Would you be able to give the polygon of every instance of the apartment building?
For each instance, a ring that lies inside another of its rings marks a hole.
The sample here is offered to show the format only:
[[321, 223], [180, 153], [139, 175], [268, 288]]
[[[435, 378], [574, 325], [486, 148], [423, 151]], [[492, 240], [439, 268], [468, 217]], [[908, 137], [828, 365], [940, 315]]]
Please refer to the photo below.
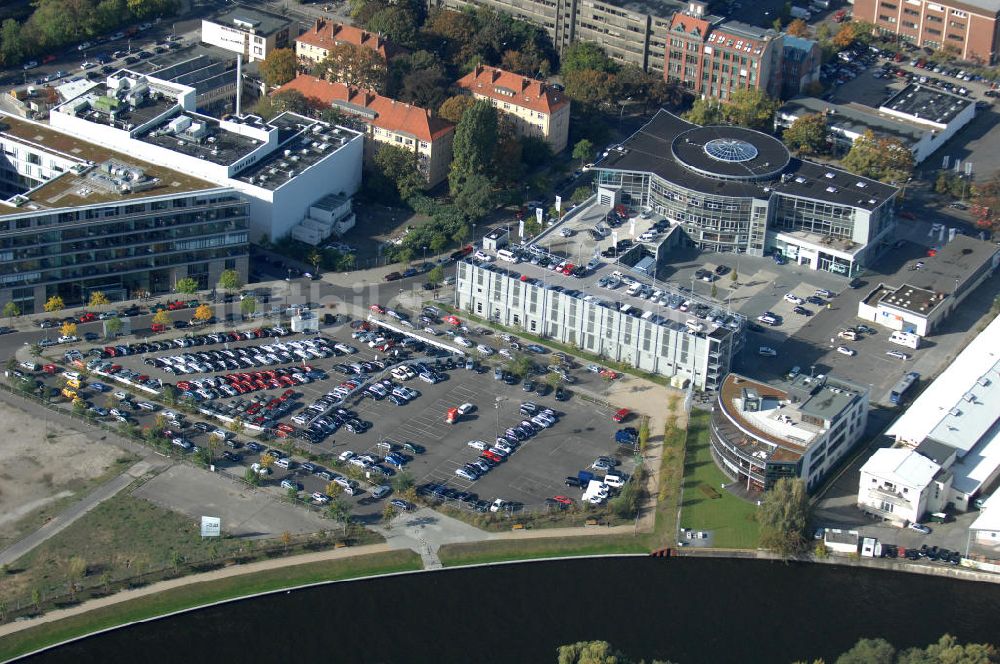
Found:
[[243, 193], [250, 201], [252, 241], [281, 239], [306, 218], [313, 203], [330, 194], [352, 196], [360, 186], [364, 141], [363, 133], [291, 113], [283, 113], [268, 121], [252, 115], [239, 115], [218, 119], [195, 112], [197, 92], [196, 88], [121, 69], [50, 112], [50, 125], [55, 129], [109, 148], [119, 150], [147, 162], [175, 169]]
[[178, 170], [143, 162], [130, 153], [108, 149], [34, 122], [5, 115], [0, 116], [0, 187], [5, 200], [0, 201], [0, 302], [14, 301], [25, 314], [42, 311], [47, 298], [58, 294], [69, 306], [86, 302], [93, 291], [101, 291], [114, 302], [140, 292], [169, 293], [180, 278], [193, 277], [204, 289], [216, 283], [223, 270], [235, 268], [245, 281], [248, 271], [249, 201], [235, 190]]
[[241, 55], [251, 62], [265, 59], [269, 53], [276, 49], [285, 48], [290, 45], [290, 33], [292, 29], [292, 21], [282, 16], [246, 6], [240, 5], [224, 11], [211, 18], [202, 20], [201, 41]]
[[681, 84], [696, 95], [726, 100], [738, 89], [758, 89], [775, 98], [782, 94], [783, 35], [774, 31], [706, 14], [706, 4], [695, 0], [691, 0], [686, 11], [677, 13], [672, 17], [665, 57], [664, 80]]
[[472, 71], [457, 81], [458, 86], [468, 91], [477, 99], [488, 99], [502, 113], [513, 121], [516, 132], [523, 136], [533, 136], [545, 140], [556, 154], [567, 148], [571, 103], [568, 97], [545, 82], [529, 78], [493, 67], [477, 65]]
[[765, 383], [731, 372], [723, 381], [711, 419], [710, 440], [713, 458], [721, 470], [734, 481], [745, 485], [746, 491], [767, 491], [781, 478], [802, 479], [810, 492], [818, 488], [826, 476], [863, 436], [867, 421], [869, 392], [867, 388], [830, 376], [809, 376], [801, 374], [777, 383]]
[[782, 84], [781, 97], [787, 99], [807, 92], [812, 84], [819, 82], [822, 62], [822, 50], [818, 42], [814, 40], [784, 34], [782, 39], [783, 51], [781, 64], [782, 70], [781, 80]]
[[631, 64], [646, 70], [661, 71], [670, 19], [674, 12], [685, 6], [680, 0], [625, 1], [616, 3], [588, 0], [430, 0], [430, 6], [458, 10], [470, 6], [482, 6], [506, 13], [545, 29], [559, 52], [575, 41], [591, 41], [601, 45], [610, 57], [622, 64]]
[[278, 89], [275, 93], [290, 90], [298, 91], [306, 97], [336, 108], [359, 119], [367, 125], [366, 159], [372, 159], [378, 145], [387, 144], [403, 148], [416, 154], [418, 169], [427, 180], [429, 188], [435, 186], [446, 179], [451, 164], [454, 125], [433, 115], [431, 111], [367, 91], [328, 81], [309, 75], [301, 74], [296, 78]]
[[855, 0], [852, 11], [855, 19], [872, 23], [881, 32], [897, 36], [918, 45], [937, 49], [947, 46], [953, 48], [961, 59], [988, 65], [996, 63], [998, 47], [1000, 40], [1000, 5], [994, 0], [967, 0], [963, 2], [944, 0]]
[[376, 53], [387, 63], [396, 51], [387, 39], [380, 35], [352, 26], [334, 22], [326, 19], [318, 19], [312, 28], [295, 38], [295, 51], [301, 65], [308, 68], [322, 61], [329, 55], [332, 48], [341, 44], [349, 44], [368, 49]]

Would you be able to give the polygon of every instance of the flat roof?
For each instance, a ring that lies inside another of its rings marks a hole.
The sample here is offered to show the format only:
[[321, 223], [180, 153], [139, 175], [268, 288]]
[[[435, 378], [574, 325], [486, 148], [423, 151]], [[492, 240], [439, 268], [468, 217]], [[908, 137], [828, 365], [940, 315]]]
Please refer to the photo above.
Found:
[[782, 143], [772, 136], [740, 127], [728, 126], [705, 126], [692, 128], [677, 135], [670, 144], [674, 160], [692, 170], [711, 177], [758, 180], [764, 178], [773, 178], [787, 166], [790, 159], [790, 153]]
[[979, 517], [968, 527], [972, 530], [1000, 531], [1000, 491], [994, 491], [984, 502]]
[[910, 83], [900, 91], [882, 104], [880, 110], [890, 110], [908, 115], [918, 121], [940, 124], [948, 124], [962, 111], [975, 101], [968, 99], [934, 88], [915, 83]]
[[[792, 158], [769, 179], [763, 178], [757, 181], [728, 179], [723, 176], [712, 176], [690, 169], [690, 164], [711, 164], [707, 154], [704, 161], [686, 163], [677, 159], [672, 149], [676, 137], [699, 127], [661, 109], [650, 121], [622, 143], [604, 153], [594, 168], [612, 171], [649, 172], [677, 185], [708, 195], [768, 199], [773, 192], [873, 210], [898, 192], [895, 187], [828, 166]], [[748, 138], [760, 156], [763, 149], [762, 165], [789, 154], [777, 140], [765, 134], [743, 129], [729, 134], [733, 139]], [[682, 150], [682, 159], [695, 151]], [[727, 126], [727, 130], [740, 129]], [[727, 136], [724, 131], [719, 138]]]
[[[182, 154], [204, 160], [215, 164], [227, 166], [241, 160], [259, 148], [263, 144], [260, 140], [229, 131], [222, 127], [218, 119], [192, 112], [179, 110], [178, 112], [157, 125], [151, 126], [144, 133], [134, 136], [138, 140]], [[182, 118], [190, 120], [189, 129], [198, 125], [197, 136], [185, 134], [190, 130], [176, 132], [169, 130], [170, 124]], [[266, 129], [265, 122], [261, 128]]]
[[[200, 94], [235, 83], [236, 54], [225, 49], [213, 45], [197, 42], [187, 44], [178, 49], [173, 49], [138, 63], [130, 67], [131, 71], [168, 81], [194, 87]], [[242, 63], [243, 76], [257, 76], [259, 61]]]
[[81, 163], [92, 162], [99, 165], [110, 160], [141, 169], [148, 178], [157, 180], [155, 184], [147, 189], [125, 193], [94, 187], [88, 180], [88, 173], [67, 172], [37, 187], [25, 195], [30, 202], [18, 207], [0, 205], [0, 215], [19, 214], [41, 209], [57, 209], [202, 190], [218, 189], [219, 185], [184, 173], [137, 159], [130, 155], [105, 148], [54, 130], [50, 127], [7, 115], [0, 115], [0, 133], [24, 143], [32, 144], [42, 151], [56, 154]]
[[837, 104], [814, 97], [797, 97], [788, 101], [779, 109], [779, 113], [795, 117], [810, 113], [825, 113], [828, 125], [850, 133], [862, 134], [869, 129], [876, 133], [897, 138], [909, 144], [917, 143], [925, 135], [932, 130], [925, 125], [920, 125], [898, 117], [881, 114], [877, 109], [854, 102], [843, 104]]
[[984, 484], [993, 478], [1000, 464], [1000, 425], [994, 423], [987, 434], [979, 440], [977, 444], [950, 468], [953, 475], [952, 488], [966, 494], [972, 494], [978, 492]]
[[[1000, 317], [996, 317], [980, 334], [976, 336], [954, 360], [920, 395], [902, 415], [892, 423], [885, 434], [917, 445], [934, 432], [934, 439], [958, 449], [970, 450], [1000, 415]], [[977, 403], [973, 404], [962, 399], [969, 390], [976, 394]], [[950, 415], [952, 408], [958, 408], [959, 415]]]
[[291, 20], [279, 15], [242, 5], [239, 5], [230, 9], [217, 14], [209, 21], [246, 30], [252, 29], [256, 34], [269, 35], [291, 24]]
[[863, 465], [859, 471], [888, 480], [895, 484], [900, 484], [920, 490], [928, 486], [935, 476], [942, 469], [939, 464], [909, 448], [880, 448]]

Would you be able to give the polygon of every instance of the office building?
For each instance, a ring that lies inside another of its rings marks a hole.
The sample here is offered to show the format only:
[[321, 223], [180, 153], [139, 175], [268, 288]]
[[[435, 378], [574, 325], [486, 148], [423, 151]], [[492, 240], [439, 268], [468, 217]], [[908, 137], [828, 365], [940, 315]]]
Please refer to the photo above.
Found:
[[242, 55], [246, 60], [252, 62], [265, 59], [273, 50], [290, 47], [290, 35], [293, 28], [291, 20], [282, 16], [242, 5], [238, 5], [230, 9], [226, 9], [212, 18], [202, 20], [201, 35], [202, 42]]
[[[1000, 339], [1000, 318], [995, 318], [920, 395], [885, 433], [893, 439], [895, 445], [890, 454], [881, 453], [878, 459], [866, 463], [867, 475], [863, 473], [859, 490], [859, 507], [868, 513], [901, 525], [909, 521], [922, 521], [927, 514], [951, 509], [963, 512], [974, 508], [976, 499], [992, 490], [1000, 477]], [[900, 474], [893, 470], [893, 465], [914, 471]], [[910, 478], [909, 482], [900, 481], [903, 476]]]
[[379, 145], [394, 145], [415, 154], [417, 167], [431, 188], [446, 179], [452, 158], [452, 145], [454, 137], [454, 125], [434, 115], [428, 110], [367, 91], [301, 73], [297, 78], [287, 83], [274, 92], [294, 90], [324, 105], [333, 107], [360, 120], [367, 126], [366, 159], [371, 160]]
[[776, 129], [789, 127], [797, 119], [805, 115], [819, 113], [824, 114], [837, 153], [845, 154], [859, 137], [871, 130], [877, 137], [894, 138], [904, 143], [913, 153], [915, 163], [921, 163], [942, 146], [962, 128], [971, 121], [975, 114], [975, 103], [971, 100], [917, 85], [909, 85], [877, 109], [855, 102], [839, 104], [813, 97], [797, 97], [786, 102], [777, 112], [775, 118]]
[[819, 84], [822, 64], [822, 49], [817, 41], [784, 33], [782, 41], [783, 48], [781, 81], [782, 85], [781, 98], [786, 99], [805, 93], [810, 90], [813, 84]]
[[367, 49], [379, 55], [386, 64], [397, 51], [384, 36], [355, 27], [319, 18], [312, 28], [295, 37], [295, 51], [301, 65], [308, 69], [326, 59], [333, 47], [342, 44], [350, 44], [354, 46]]
[[998, 22], [1000, 7], [995, 0], [967, 0], [960, 2], [952, 0], [854, 0], [852, 11], [854, 19], [874, 24], [877, 30], [923, 47], [937, 50], [946, 46], [952, 48], [960, 59], [990, 65], [996, 62], [1000, 29]]
[[512, 120], [517, 135], [537, 137], [546, 141], [554, 153], [560, 153], [567, 146], [571, 105], [569, 97], [545, 82], [526, 77], [489, 66], [477, 65], [472, 71], [457, 81], [456, 85], [469, 92], [477, 99], [488, 99], [503, 114]]
[[68, 306], [87, 302], [92, 292], [101, 291], [114, 302], [143, 293], [169, 293], [180, 278], [193, 277], [202, 289], [214, 286], [223, 270], [236, 269], [245, 281], [248, 269], [249, 202], [237, 191], [187, 173], [140, 160], [133, 153], [111, 150], [33, 122], [9, 116], [0, 116], [0, 142], [4, 157], [0, 162], [0, 186], [5, 200], [0, 203], [0, 302], [14, 301], [24, 314], [41, 312], [48, 298], [58, 294]]
[[768, 490], [781, 478], [802, 479], [810, 492], [816, 489], [827, 475], [863, 436], [867, 420], [869, 393], [867, 388], [830, 376], [811, 376], [800, 374], [779, 383], [764, 383], [732, 372], [723, 381], [711, 419], [710, 438], [713, 458], [725, 474], [751, 492]]
[[628, 0], [612, 3], [598, 0], [465, 0], [430, 0], [430, 6], [461, 11], [464, 7], [481, 6], [502, 12], [545, 29], [559, 52], [576, 41], [589, 41], [599, 44], [611, 58], [622, 65], [630, 64], [645, 70], [662, 72], [664, 51], [670, 27], [671, 15], [685, 5], [679, 0]]
[[51, 111], [50, 123], [53, 128], [109, 148], [120, 150], [147, 162], [169, 167], [241, 192], [250, 200], [251, 241], [281, 239], [308, 216], [310, 205], [330, 194], [352, 196], [360, 186], [364, 138], [362, 133], [286, 112], [268, 121], [249, 115], [218, 119], [195, 112], [197, 91], [192, 87], [122, 70]]
[[664, 78], [668, 81], [679, 83], [698, 96], [728, 100], [736, 90], [755, 89], [763, 91], [773, 98], [782, 94], [782, 65], [784, 57], [783, 35], [771, 29], [760, 28], [741, 22], [705, 14], [706, 4], [693, 0], [686, 11], [675, 13], [671, 21], [667, 48], [665, 52]]
[[910, 276], [900, 285], [880, 283], [858, 303], [858, 316], [890, 329], [912, 333], [923, 337], [932, 335], [940, 325], [980, 284], [994, 273], [1000, 261], [1000, 249], [993, 243], [954, 233], [942, 227], [937, 240], [944, 245], [930, 251], [931, 255], [910, 261]]
[[824, 165], [794, 158], [778, 139], [762, 133], [734, 126], [698, 126], [662, 110], [647, 124], [621, 144], [607, 151], [595, 165], [598, 201], [604, 205], [651, 211], [680, 226], [693, 244], [705, 250], [743, 252], [753, 255], [778, 254], [809, 268], [853, 276], [869, 263], [890, 243], [895, 223], [893, 209], [897, 188]]

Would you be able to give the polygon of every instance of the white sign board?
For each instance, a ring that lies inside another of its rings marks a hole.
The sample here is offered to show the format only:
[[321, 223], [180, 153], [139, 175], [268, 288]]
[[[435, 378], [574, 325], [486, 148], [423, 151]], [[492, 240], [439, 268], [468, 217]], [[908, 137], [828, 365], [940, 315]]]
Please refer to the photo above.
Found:
[[519, 238], [523, 240], [525, 236], [524, 225], [524, 221], [522, 218], [519, 222], [518, 230]]
[[535, 209], [537, 224], [542, 225], [543, 223], [543, 217], [544, 211], [540, 206]]
[[201, 516], [201, 537], [217, 537], [221, 536], [221, 519], [217, 517]]

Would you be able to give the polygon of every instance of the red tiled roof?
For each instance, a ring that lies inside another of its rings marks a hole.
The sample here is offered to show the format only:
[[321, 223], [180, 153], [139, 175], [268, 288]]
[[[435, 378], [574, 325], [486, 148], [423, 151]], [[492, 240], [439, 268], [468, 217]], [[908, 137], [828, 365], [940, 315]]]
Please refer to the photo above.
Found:
[[393, 48], [386, 39], [378, 35], [353, 26], [328, 21], [324, 19], [318, 19], [315, 25], [309, 30], [297, 37], [296, 41], [328, 50], [340, 43], [348, 43], [358, 46], [368, 48], [378, 53], [387, 61], [393, 54]]
[[548, 86], [545, 82], [539, 81], [489, 66], [480, 65], [458, 81], [457, 85], [475, 94], [479, 94], [496, 100], [506, 102], [535, 111], [550, 114], [569, 104], [569, 100], [563, 93]]
[[[454, 126], [443, 119], [433, 116], [426, 109], [394, 100], [369, 91], [347, 86], [341, 83], [328, 81], [309, 75], [301, 74], [276, 90], [274, 94], [294, 89], [308, 98], [315, 99], [326, 105], [331, 105], [335, 102], [346, 102], [353, 105], [363, 107], [375, 113], [374, 120], [361, 115], [361, 118], [373, 125], [390, 131], [403, 132], [410, 134], [425, 142], [434, 141], [454, 130]], [[350, 109], [342, 109], [349, 113]]]

